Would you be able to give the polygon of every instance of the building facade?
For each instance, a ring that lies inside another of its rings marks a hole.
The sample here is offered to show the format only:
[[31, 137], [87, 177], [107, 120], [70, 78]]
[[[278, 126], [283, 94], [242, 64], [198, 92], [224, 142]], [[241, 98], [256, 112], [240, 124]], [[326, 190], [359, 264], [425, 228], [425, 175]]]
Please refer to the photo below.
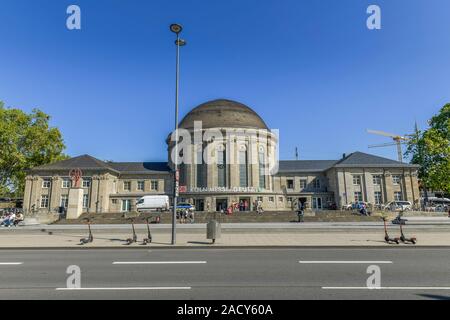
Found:
[[[303, 202], [307, 208], [315, 210], [335, 208], [358, 201], [380, 204], [395, 200], [405, 200], [417, 205], [420, 199], [416, 166], [356, 151], [337, 160], [277, 160], [277, 136], [253, 110], [243, 104], [228, 100], [215, 100], [200, 105], [187, 114], [181, 122], [179, 135], [185, 143], [178, 143], [179, 175], [180, 201], [193, 203], [198, 211], [219, 211], [239, 202], [241, 210], [254, 210], [257, 202], [262, 203], [263, 210], [272, 211], [294, 210], [298, 202]], [[176, 136], [172, 133], [167, 139], [168, 162], [137, 162], [131, 163], [107, 162], [85, 155], [31, 169], [27, 174], [24, 198], [24, 213], [55, 214], [63, 207], [67, 207], [68, 191], [71, 186], [69, 171], [75, 168], [81, 169], [83, 173], [82, 187], [84, 191], [83, 211], [89, 213], [125, 212], [134, 211], [137, 199], [145, 195], [168, 195], [172, 199], [175, 179], [173, 173]]]

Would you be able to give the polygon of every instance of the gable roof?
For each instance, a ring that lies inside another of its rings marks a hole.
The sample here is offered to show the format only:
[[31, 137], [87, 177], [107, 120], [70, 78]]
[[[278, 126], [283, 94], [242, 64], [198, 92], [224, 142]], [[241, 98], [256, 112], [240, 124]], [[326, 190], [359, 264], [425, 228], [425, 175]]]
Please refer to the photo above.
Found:
[[361, 152], [355, 152], [350, 154], [344, 158], [338, 161], [333, 167], [405, 167], [416, 168], [420, 166], [415, 165], [404, 163], [390, 159]]
[[165, 173], [170, 172], [167, 162], [106, 162], [93, 157], [89, 155], [83, 155], [81, 156], [75, 157], [57, 162], [36, 167], [30, 170], [31, 172], [44, 171], [55, 171], [70, 170], [76, 168], [83, 170], [104, 171], [110, 171], [119, 174], [148, 174]]

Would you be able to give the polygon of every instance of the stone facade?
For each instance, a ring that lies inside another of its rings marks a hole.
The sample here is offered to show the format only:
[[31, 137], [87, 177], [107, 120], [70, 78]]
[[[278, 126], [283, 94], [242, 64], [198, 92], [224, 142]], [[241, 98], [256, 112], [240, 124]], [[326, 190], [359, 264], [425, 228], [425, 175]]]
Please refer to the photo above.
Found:
[[[241, 104], [227, 100], [215, 100], [195, 108], [180, 123], [185, 135], [194, 141], [200, 136], [201, 144], [193, 143], [182, 149], [180, 157], [192, 160], [180, 165], [180, 201], [193, 203], [199, 211], [213, 211], [225, 209], [232, 204], [242, 202], [244, 210], [254, 210], [256, 202], [261, 201], [263, 209], [268, 211], [275, 210], [282, 211], [295, 209], [299, 201], [314, 210], [340, 207], [358, 201], [379, 204], [401, 199], [417, 205], [419, 201], [419, 191], [416, 166], [359, 152], [344, 156], [338, 160], [318, 160], [278, 161], [276, 154], [277, 136], [267, 128], [263, 120], [251, 109]], [[168, 137], [168, 161], [163, 163], [133, 163], [105, 162], [86, 155], [32, 169], [26, 178], [24, 208], [26, 214], [57, 214], [61, 207], [66, 207], [70, 185], [69, 169], [80, 168], [83, 172], [83, 212], [95, 213], [135, 211], [136, 200], [145, 195], [168, 195], [172, 200], [174, 185], [172, 154], [175, 146]], [[265, 131], [264, 139], [253, 131]], [[200, 121], [203, 125], [200, 130], [194, 125]], [[211, 137], [211, 128], [219, 135]]]

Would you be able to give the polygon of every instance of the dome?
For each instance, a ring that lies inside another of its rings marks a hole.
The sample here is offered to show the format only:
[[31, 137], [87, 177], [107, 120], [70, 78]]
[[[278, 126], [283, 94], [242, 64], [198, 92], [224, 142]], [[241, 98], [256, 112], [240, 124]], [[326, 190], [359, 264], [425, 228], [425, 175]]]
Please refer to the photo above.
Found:
[[180, 128], [189, 129], [194, 129], [194, 121], [202, 121], [202, 128], [217, 128], [221, 127], [240, 128], [268, 129], [267, 125], [257, 113], [247, 106], [238, 102], [224, 99], [218, 99], [201, 104], [189, 112], [182, 120], [179, 125]]

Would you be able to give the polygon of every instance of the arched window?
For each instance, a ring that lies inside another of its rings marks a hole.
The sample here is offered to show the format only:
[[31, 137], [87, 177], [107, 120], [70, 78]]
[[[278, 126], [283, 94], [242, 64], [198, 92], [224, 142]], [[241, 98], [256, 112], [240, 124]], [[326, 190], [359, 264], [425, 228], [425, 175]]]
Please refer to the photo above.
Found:
[[219, 145], [217, 149], [217, 162], [218, 182], [218, 187], [226, 187], [227, 185], [227, 171], [226, 154], [226, 150], [224, 145]]
[[264, 147], [260, 146], [258, 151], [259, 165], [259, 186], [260, 188], [264, 189], [266, 188], [266, 184], [265, 165], [265, 154]]
[[243, 145], [239, 147], [239, 179], [240, 187], [248, 187], [248, 156], [247, 149], [245, 145]]

